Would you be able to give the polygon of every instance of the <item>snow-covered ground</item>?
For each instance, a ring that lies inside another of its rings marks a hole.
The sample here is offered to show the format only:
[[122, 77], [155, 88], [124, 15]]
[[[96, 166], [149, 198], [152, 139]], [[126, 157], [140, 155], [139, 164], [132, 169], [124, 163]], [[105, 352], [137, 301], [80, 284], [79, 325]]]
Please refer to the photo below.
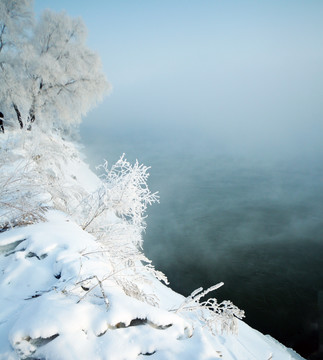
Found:
[[[75, 360], [169, 359], [194, 360], [220, 359], [233, 360], [275, 360], [302, 359], [298, 354], [280, 344], [269, 336], [263, 335], [231, 314], [242, 314], [229, 302], [224, 307], [218, 307], [219, 313], [213, 313], [197, 304], [197, 296], [186, 299], [164, 284], [167, 280], [165, 276], [154, 269], [141, 251], [141, 234], [143, 223], [138, 222], [140, 210], [133, 210], [133, 199], [128, 192], [133, 179], [125, 176], [130, 174], [115, 171], [114, 176], [105, 176], [103, 180], [93, 174], [82, 160], [75, 145], [56, 136], [50, 136], [35, 132], [0, 134], [0, 150], [1, 154], [0, 171], [0, 221], [2, 230], [0, 240], [0, 360], [24, 359]], [[130, 170], [137, 178], [144, 169]], [[135, 217], [131, 217], [130, 209], [137, 212]], [[122, 193], [116, 206], [116, 195]], [[150, 195], [145, 191], [138, 196], [146, 196]], [[131, 189], [133, 195], [137, 197], [136, 189]]]

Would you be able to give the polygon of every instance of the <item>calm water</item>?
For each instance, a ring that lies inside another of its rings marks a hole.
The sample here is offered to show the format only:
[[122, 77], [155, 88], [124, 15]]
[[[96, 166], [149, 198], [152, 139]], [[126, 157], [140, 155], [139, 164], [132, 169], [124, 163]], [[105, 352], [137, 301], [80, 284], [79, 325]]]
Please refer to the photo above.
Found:
[[220, 300], [229, 299], [246, 312], [246, 322], [265, 334], [270, 334], [287, 346], [292, 347], [306, 358], [318, 348], [318, 293], [323, 290], [323, 164], [312, 159], [300, 161], [296, 159], [263, 161], [218, 153], [198, 152], [191, 147], [183, 148], [155, 142], [125, 141], [122, 136], [107, 140], [104, 134], [92, 133], [87, 130], [82, 136], [86, 154], [91, 165], [96, 165], [106, 158], [113, 164], [124, 151], [129, 161], [137, 160], [151, 166], [149, 184], [152, 191], [160, 191], [160, 204], [152, 206], [149, 210], [144, 248], [146, 254], [160, 270], [166, 273], [174, 290], [187, 295], [200, 286], [207, 287], [223, 280], [225, 284], [214, 296]]

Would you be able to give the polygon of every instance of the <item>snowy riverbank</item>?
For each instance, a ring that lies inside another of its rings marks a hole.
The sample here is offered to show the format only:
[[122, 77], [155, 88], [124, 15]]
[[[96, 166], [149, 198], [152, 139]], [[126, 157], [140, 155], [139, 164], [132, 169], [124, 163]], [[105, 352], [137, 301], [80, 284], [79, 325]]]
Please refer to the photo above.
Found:
[[[90, 171], [81, 158], [75, 145], [53, 135], [19, 132], [1, 136], [1, 152], [3, 160], [1, 166], [2, 198], [1, 223], [4, 231], [0, 234], [1, 299], [0, 339], [0, 359], [142, 359], [149, 355], [151, 359], [265, 359], [303, 359], [293, 351], [284, 347], [269, 336], [265, 336], [236, 318], [233, 314], [242, 314], [230, 302], [214, 305], [217, 312], [211, 312], [204, 307], [197, 297], [187, 299], [174, 292], [159, 280], [167, 281], [164, 275], [155, 270], [140, 250], [144, 214], [140, 222], [125, 210], [136, 195], [138, 190], [126, 175], [134, 174], [134, 165], [128, 172], [109, 169], [102, 180]], [[105, 209], [93, 214], [94, 205], [104, 198]], [[145, 184], [141, 183], [141, 188], [145, 190], [144, 197], [151, 196]], [[34, 218], [26, 206], [32, 206]], [[144, 200], [140, 195], [136, 202]], [[8, 213], [12, 219], [8, 223]], [[135, 179], [141, 174], [136, 172]]]

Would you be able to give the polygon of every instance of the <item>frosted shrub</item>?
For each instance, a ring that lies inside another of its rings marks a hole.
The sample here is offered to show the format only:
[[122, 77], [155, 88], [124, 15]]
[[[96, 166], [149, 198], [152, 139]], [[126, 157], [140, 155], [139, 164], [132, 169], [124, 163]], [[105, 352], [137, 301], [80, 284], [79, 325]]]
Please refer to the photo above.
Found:
[[1, 161], [0, 166], [0, 232], [10, 227], [26, 225], [39, 221], [43, 221], [45, 219], [44, 214], [47, 208], [43, 193], [41, 195], [41, 185], [37, 181], [36, 173], [33, 168], [32, 164], [23, 162], [17, 164], [13, 167], [8, 167]]
[[124, 220], [128, 223], [141, 231], [145, 229], [145, 214], [148, 205], [158, 202], [159, 196], [155, 193], [151, 193], [148, 187], [147, 182], [149, 175], [148, 171], [149, 167], [139, 164], [137, 160], [133, 166], [125, 159], [124, 153], [119, 160], [109, 169], [107, 160], [97, 168], [103, 172], [100, 176], [103, 182], [102, 187], [86, 201], [90, 204], [89, 211], [89, 215], [83, 226], [84, 230], [96, 219], [107, 210], [113, 211], [116, 215]]
[[151, 193], [146, 182], [149, 176], [148, 170], [150, 168], [141, 164], [140, 166], [137, 159], [134, 165], [132, 165], [126, 160], [123, 154], [119, 160], [109, 170], [107, 160], [98, 169], [103, 169], [104, 173], [100, 176], [104, 183], [104, 189], [106, 193], [109, 204], [116, 214], [136, 226], [141, 227], [145, 227], [145, 213], [148, 205], [158, 201], [157, 193]]
[[185, 300], [175, 311], [176, 313], [183, 312], [192, 312], [196, 314], [200, 322], [210, 330], [215, 335], [220, 332], [233, 333], [237, 333], [238, 329], [237, 323], [237, 319], [241, 319], [244, 318], [244, 311], [235, 306], [231, 301], [224, 300], [220, 303], [218, 303], [216, 298], [210, 298], [201, 302], [200, 300], [208, 294], [224, 285], [225, 283], [221, 282], [203, 291], [203, 288], [198, 288], [189, 296]]
[[97, 168], [103, 172], [100, 176], [103, 184], [95, 193], [84, 199], [80, 207], [87, 215], [82, 227], [96, 237], [101, 247], [98, 251], [107, 253], [114, 271], [108, 277], [114, 279], [118, 285], [122, 287], [126, 294], [152, 305], [158, 305], [158, 300], [156, 296], [145, 292], [145, 284], [149, 283], [152, 277], [168, 283], [167, 277], [161, 272], [157, 271], [141, 250], [142, 240], [142, 232], [145, 228], [145, 222], [147, 206], [159, 201], [156, 193], [151, 193], [147, 184], [149, 166], [140, 165], [137, 160], [133, 166], [126, 160], [124, 153], [119, 160], [109, 169], [107, 160]]
[[[66, 158], [77, 159], [78, 153], [74, 145], [68, 141], [64, 141], [58, 136], [53, 133], [49, 136], [37, 128], [32, 131], [15, 130], [0, 135], [0, 223], [2, 227], [14, 226], [33, 223], [40, 220], [45, 220], [44, 213], [48, 207], [55, 208], [71, 215], [76, 206], [88, 193], [72, 176], [72, 172], [67, 172]], [[71, 159], [70, 164], [74, 163]]]

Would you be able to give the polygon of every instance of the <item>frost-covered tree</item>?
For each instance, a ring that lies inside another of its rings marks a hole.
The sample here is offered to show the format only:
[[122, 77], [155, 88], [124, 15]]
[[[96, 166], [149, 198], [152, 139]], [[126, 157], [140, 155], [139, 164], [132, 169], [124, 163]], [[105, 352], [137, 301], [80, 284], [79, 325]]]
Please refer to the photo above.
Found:
[[1, 0], [0, 5], [0, 80], [1, 84], [0, 91], [0, 111], [4, 114], [7, 121], [14, 115], [17, 117], [20, 127], [23, 127], [21, 111], [28, 106], [28, 97], [24, 80], [21, 52], [24, 47], [29, 40], [28, 36], [33, 26], [33, 14], [31, 10], [32, 0]]
[[33, 22], [33, 14], [31, 8], [33, 1], [31, 0], [1, 0], [0, 5], [0, 53], [7, 49], [11, 47], [16, 47], [23, 42], [27, 32]]
[[0, 64], [1, 96], [0, 109], [4, 114], [6, 120], [17, 118], [19, 126], [31, 128], [33, 122], [44, 129], [67, 129], [80, 122], [81, 118], [105, 93], [110, 87], [103, 74], [99, 57], [86, 46], [86, 29], [82, 20], [69, 17], [65, 12], [57, 13], [47, 10], [42, 15], [37, 23], [33, 25], [31, 8], [32, 2], [29, 0], [1, 1], [0, 12]]
[[54, 123], [57, 127], [78, 123], [83, 115], [102, 97], [108, 85], [101, 71], [101, 65], [99, 57], [87, 48], [85, 41], [86, 29], [81, 19], [73, 19], [63, 12], [57, 13], [47, 10], [43, 14], [35, 28], [31, 40], [30, 47], [26, 47], [24, 53], [26, 64], [26, 74], [28, 78], [31, 98], [31, 103], [29, 111], [29, 119], [32, 123], [38, 116], [46, 127]]

